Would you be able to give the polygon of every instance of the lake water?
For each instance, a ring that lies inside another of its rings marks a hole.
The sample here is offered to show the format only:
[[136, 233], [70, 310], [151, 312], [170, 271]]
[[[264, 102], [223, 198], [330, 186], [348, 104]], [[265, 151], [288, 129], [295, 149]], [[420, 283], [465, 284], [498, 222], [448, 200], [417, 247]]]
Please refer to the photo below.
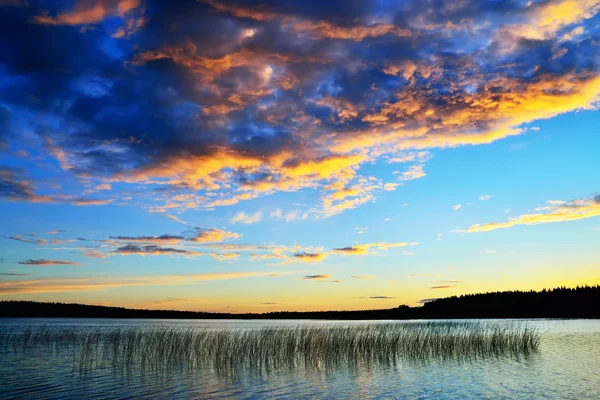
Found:
[[[373, 364], [355, 368], [276, 370], [266, 374], [240, 374], [226, 378], [210, 369], [194, 370], [175, 368], [162, 373], [105, 365], [83, 370], [76, 367], [79, 352], [71, 347], [0, 348], [0, 399], [120, 399], [124, 398], [173, 399], [260, 399], [264, 398], [349, 399], [538, 399], [600, 399], [600, 320], [531, 320], [524, 322], [540, 333], [539, 351], [519, 356], [514, 355], [466, 359], [438, 359], [414, 361], [401, 360], [393, 365]], [[58, 329], [76, 326], [80, 329], [111, 328], [115, 327], [144, 329], [164, 327], [197, 328], [213, 330], [252, 329], [263, 327], [327, 326], [341, 326], [391, 323], [387, 321], [352, 321], [178, 320], [48, 319], [0, 319], [0, 329], [17, 331], [44, 326]], [[507, 321], [486, 321], [503, 325]], [[397, 323], [410, 324], [415, 322], [406, 321]]]

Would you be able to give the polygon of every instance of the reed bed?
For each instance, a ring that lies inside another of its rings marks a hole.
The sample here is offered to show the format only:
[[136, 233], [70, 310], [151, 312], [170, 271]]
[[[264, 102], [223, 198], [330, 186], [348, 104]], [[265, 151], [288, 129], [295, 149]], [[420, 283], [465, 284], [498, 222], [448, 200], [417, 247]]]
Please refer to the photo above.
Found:
[[266, 373], [284, 369], [330, 370], [341, 367], [358, 368], [379, 365], [390, 366], [402, 361], [413, 362], [428, 362], [432, 360], [469, 360], [501, 356], [522, 357], [538, 350], [540, 334], [525, 325], [514, 323], [465, 322], [428, 322], [339, 325], [301, 325], [293, 327], [278, 326], [249, 329], [223, 329], [156, 327], [98, 327], [92, 328], [43, 326], [21, 330], [0, 329], [0, 347], [17, 351], [32, 349], [73, 349], [74, 368], [84, 371], [97, 367], [139, 368], [145, 371], [166, 372], [176, 369], [193, 370], [211, 370], [228, 375], [244, 372]]

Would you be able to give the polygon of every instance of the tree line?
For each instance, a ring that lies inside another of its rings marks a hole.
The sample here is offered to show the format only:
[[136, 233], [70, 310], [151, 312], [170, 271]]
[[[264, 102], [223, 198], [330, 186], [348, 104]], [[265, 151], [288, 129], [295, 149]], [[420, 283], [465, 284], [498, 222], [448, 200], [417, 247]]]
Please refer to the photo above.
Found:
[[560, 287], [548, 290], [534, 291], [508, 291], [463, 295], [437, 299], [425, 302], [422, 307], [411, 307], [404, 305], [395, 308], [385, 309], [346, 311], [316, 311], [302, 312], [290, 311], [236, 314], [169, 310], [149, 310], [78, 304], [24, 301], [0, 301], [0, 317], [88, 318], [137, 318], [160, 319], [366, 319], [420, 319], [503, 318], [600, 318], [600, 285], [594, 286], [578, 286], [574, 288]]

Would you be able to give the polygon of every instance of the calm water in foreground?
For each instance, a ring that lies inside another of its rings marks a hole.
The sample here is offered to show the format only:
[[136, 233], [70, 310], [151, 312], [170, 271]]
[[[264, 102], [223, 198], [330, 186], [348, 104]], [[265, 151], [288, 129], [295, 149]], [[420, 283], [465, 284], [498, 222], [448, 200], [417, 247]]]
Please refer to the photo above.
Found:
[[[380, 398], [401, 399], [462, 399], [466, 398], [515, 399], [547, 398], [552, 399], [600, 399], [600, 320], [532, 320], [515, 324], [525, 324], [541, 333], [539, 350], [529, 354], [453, 359], [400, 360], [394, 365], [371, 364], [352, 368], [276, 370], [266, 374], [241, 374], [225, 377], [209, 369], [190, 370], [182, 367], [160, 372], [103, 364], [83, 369], [77, 366], [81, 351], [70, 347], [60, 348], [37, 347], [17, 350], [5, 347], [0, 349], [0, 399], [65, 399], [76, 398], [119, 399], [123, 398], [208, 399], [245, 399], [278, 398], [337, 399], [349, 398], [360, 399]], [[338, 322], [322, 321], [144, 320], [20, 319], [0, 319], [0, 329], [17, 331], [44, 326], [58, 329], [75, 326], [82, 329], [113, 328], [153, 329], [162, 327], [197, 328], [214, 330], [253, 329], [263, 327], [294, 327], [298, 325], [337, 326], [390, 323], [385, 321]], [[486, 321], [501, 326], [507, 321]]]

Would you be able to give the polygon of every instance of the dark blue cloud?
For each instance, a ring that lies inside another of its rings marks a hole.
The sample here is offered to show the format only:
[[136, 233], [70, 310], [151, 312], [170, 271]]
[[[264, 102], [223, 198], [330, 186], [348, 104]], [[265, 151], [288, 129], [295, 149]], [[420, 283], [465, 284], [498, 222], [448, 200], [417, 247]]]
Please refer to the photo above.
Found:
[[[519, 24], [534, 24], [549, 2], [528, 4], [516, 1], [454, 2], [438, 0], [397, 3], [382, 1], [292, 1], [180, 2], [142, 1], [139, 6], [122, 13], [119, 0], [72, 3], [28, 1], [29, 7], [1, 7], [0, 26], [0, 150], [32, 142], [33, 134], [64, 169], [82, 179], [104, 179], [130, 182], [167, 182], [177, 189], [195, 186], [190, 174], [215, 183], [210, 187], [272, 185], [285, 181], [287, 190], [309, 186], [310, 173], [300, 179], [287, 167], [318, 162], [333, 154], [347, 155], [358, 149], [369, 150], [378, 143], [367, 140], [369, 136], [385, 137], [391, 148], [416, 148], [482, 143], [476, 136], [511, 130], [524, 122], [549, 116], [540, 109], [528, 116], [518, 115], [518, 103], [549, 92], [544, 85], [556, 87], [556, 97], [565, 96], [566, 81], [573, 86], [573, 96], [599, 73], [596, 45], [598, 33], [586, 15], [540, 28], [540, 37], [527, 37], [518, 31]], [[27, 199], [34, 193], [7, 174], [3, 184], [4, 197]], [[192, 174], [226, 153], [232, 164], [212, 172]], [[100, 6], [104, 15], [91, 19], [76, 15], [79, 11]], [[342, 171], [315, 175], [317, 180], [330, 179]], [[571, 109], [587, 105], [585, 98]], [[481, 104], [495, 104], [503, 107], [486, 108]], [[583, 32], [569, 34], [578, 25]]]

